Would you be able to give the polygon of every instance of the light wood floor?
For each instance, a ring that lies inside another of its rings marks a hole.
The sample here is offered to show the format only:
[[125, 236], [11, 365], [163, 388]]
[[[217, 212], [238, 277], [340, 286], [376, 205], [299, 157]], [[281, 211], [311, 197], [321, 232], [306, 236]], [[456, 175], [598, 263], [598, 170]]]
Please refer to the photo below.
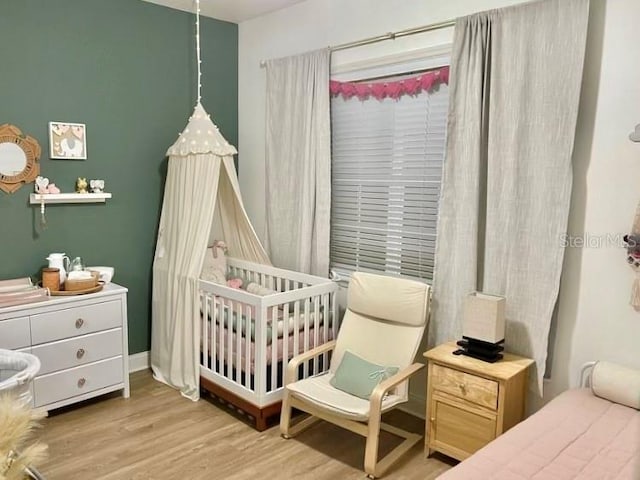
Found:
[[[182, 480], [297, 479], [332, 480], [365, 479], [362, 469], [365, 440], [355, 434], [322, 422], [290, 441], [280, 438], [278, 428], [274, 427], [260, 433], [232, 415], [229, 410], [210, 400], [191, 402], [183, 398], [175, 391], [153, 380], [149, 372], [138, 372], [131, 376], [131, 398], [126, 400], [119, 396], [112, 395], [54, 412], [45, 420], [39, 438], [49, 446], [49, 459], [39, 467], [48, 480], [85, 480], [172, 479]], [[432, 480], [451, 466], [444, 457], [424, 459], [422, 445], [418, 445], [396, 464], [384, 478], [410, 480]], [[392, 412], [386, 421], [420, 432], [424, 427], [422, 421], [400, 412]], [[383, 435], [381, 446], [382, 455], [395, 444], [395, 438]]]

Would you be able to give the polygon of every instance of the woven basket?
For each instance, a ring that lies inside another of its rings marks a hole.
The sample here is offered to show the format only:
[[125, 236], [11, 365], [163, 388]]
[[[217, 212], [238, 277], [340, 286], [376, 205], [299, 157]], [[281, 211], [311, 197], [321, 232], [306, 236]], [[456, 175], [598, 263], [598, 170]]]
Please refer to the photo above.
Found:
[[69, 291], [73, 291], [86, 290], [97, 286], [99, 279], [99, 272], [91, 272], [92, 276], [90, 279], [67, 279], [64, 284], [64, 290]]

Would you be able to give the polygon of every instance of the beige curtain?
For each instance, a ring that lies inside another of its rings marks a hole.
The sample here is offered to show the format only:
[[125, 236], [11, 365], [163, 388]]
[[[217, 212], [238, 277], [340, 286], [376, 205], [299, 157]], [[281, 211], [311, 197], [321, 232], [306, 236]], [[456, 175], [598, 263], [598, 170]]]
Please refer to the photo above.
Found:
[[567, 227], [572, 179], [571, 164], [584, 58], [589, 0], [547, 0], [483, 13], [460, 19], [456, 23], [452, 62], [447, 152], [439, 214], [432, 329], [430, 339], [434, 343], [461, 338], [463, 297], [474, 290], [506, 296], [506, 350], [535, 359], [536, 367], [534, 378], [541, 393], [551, 316], [557, 299], [564, 251], [560, 240]]
[[215, 209], [214, 222], [211, 232], [209, 246], [216, 240], [224, 240], [228, 247], [228, 256], [253, 262], [267, 265], [271, 264], [265, 250], [261, 244], [248, 216], [243, 204], [238, 180], [233, 159], [232, 157], [223, 157], [221, 167], [222, 169], [218, 186], [218, 202]]
[[173, 146], [168, 149], [169, 161], [153, 271], [151, 365], [155, 378], [180, 390], [185, 397], [195, 400], [199, 398], [200, 309], [198, 285], [207, 246], [215, 239], [225, 240], [233, 257], [269, 265], [269, 260], [250, 223], [242, 202], [232, 155], [236, 153], [235, 148], [227, 143], [200, 104], [198, 104], [187, 126]]
[[331, 192], [330, 163], [330, 108], [329, 85], [330, 51], [326, 49], [297, 56], [267, 61], [266, 66], [267, 73], [266, 168], [266, 241], [273, 264], [280, 267], [327, 277], [329, 269], [329, 235]]
[[221, 158], [198, 154], [182, 158], [173, 158], [169, 160], [166, 184], [155, 259], [153, 268], [151, 365], [155, 378], [180, 390], [185, 397], [195, 400], [199, 399], [199, 365], [197, 355], [199, 351], [199, 319], [198, 282], [211, 229], [217, 194], [216, 187], [203, 188], [202, 181], [207, 178], [213, 186], [218, 184]]

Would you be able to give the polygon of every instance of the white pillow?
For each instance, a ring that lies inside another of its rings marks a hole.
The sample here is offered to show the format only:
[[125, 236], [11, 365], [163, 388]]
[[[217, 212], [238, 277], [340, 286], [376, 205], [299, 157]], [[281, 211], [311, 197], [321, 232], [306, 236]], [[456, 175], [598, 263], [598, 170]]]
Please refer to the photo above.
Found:
[[597, 396], [619, 404], [625, 405], [640, 410], [640, 370], [634, 369], [613, 363], [599, 360], [593, 368], [591, 379], [591, 388], [593, 393]]

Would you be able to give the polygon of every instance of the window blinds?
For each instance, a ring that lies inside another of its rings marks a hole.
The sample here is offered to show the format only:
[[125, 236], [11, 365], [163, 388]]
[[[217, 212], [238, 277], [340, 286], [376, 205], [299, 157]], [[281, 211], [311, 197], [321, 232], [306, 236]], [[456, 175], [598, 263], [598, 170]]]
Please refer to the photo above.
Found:
[[430, 93], [423, 92], [415, 96], [404, 95], [398, 99], [387, 98], [381, 101], [374, 99], [361, 101], [355, 97], [348, 100], [336, 96], [332, 100], [332, 202], [331, 225], [331, 268], [339, 274], [347, 275], [354, 271], [376, 271], [430, 280], [433, 276], [437, 215], [445, 147], [448, 104], [448, 86], [442, 84]]

